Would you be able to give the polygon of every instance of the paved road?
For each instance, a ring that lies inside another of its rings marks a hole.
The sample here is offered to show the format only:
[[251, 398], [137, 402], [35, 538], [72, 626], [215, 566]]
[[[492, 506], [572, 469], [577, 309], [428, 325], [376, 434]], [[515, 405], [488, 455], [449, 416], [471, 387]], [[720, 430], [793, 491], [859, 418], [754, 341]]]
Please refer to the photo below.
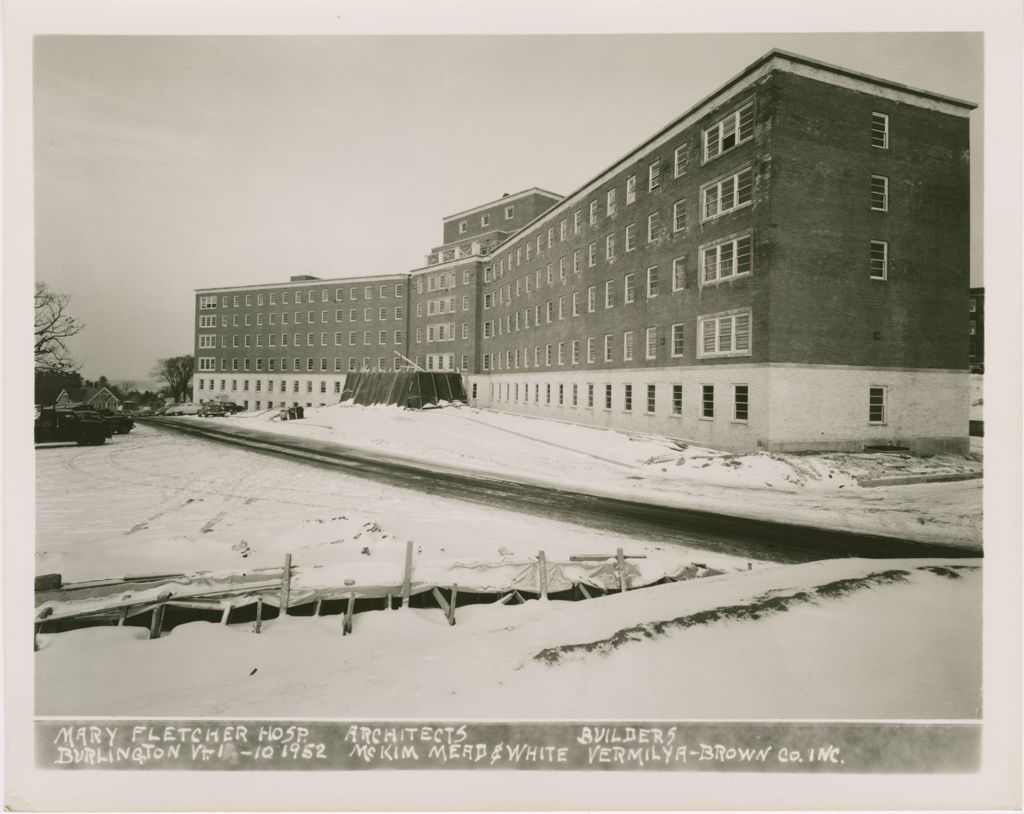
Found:
[[143, 419], [147, 424], [200, 437], [336, 469], [357, 476], [441, 496], [530, 513], [610, 531], [680, 539], [691, 545], [736, 556], [783, 562], [801, 562], [841, 557], [899, 558], [910, 557], [949, 557], [978, 558], [978, 549], [947, 544], [925, 543], [877, 535], [824, 529], [592, 495], [458, 471], [441, 465], [427, 470], [400, 459], [332, 443], [282, 436], [227, 424], [215, 425], [172, 419]]

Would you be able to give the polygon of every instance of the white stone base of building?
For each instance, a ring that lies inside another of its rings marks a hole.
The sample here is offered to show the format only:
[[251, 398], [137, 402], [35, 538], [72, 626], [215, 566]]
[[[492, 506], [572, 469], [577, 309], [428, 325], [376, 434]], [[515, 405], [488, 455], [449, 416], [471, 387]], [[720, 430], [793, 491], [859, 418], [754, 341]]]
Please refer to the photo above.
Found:
[[[467, 392], [473, 406], [606, 428], [659, 435], [704, 446], [738, 452], [762, 449], [773, 451], [862, 451], [867, 447], [905, 447], [915, 454], [968, 453], [969, 381], [968, 371], [770, 364], [735, 364], [693, 367], [545, 372], [525, 371], [467, 375]], [[746, 419], [737, 405], [737, 388], [746, 388]], [[869, 402], [873, 390], [877, 401], [880, 387], [883, 392], [880, 417], [877, 402], [873, 411]], [[630, 410], [626, 407], [626, 385], [632, 385]], [[611, 386], [611, 407], [606, 406], [606, 387]], [[653, 406], [648, 402], [649, 386], [653, 385]]]
[[292, 406], [315, 407], [334, 405], [339, 402], [346, 376], [342, 373], [326, 374], [208, 373], [196, 373], [193, 379], [193, 402], [197, 404], [213, 401], [233, 402], [253, 411]]

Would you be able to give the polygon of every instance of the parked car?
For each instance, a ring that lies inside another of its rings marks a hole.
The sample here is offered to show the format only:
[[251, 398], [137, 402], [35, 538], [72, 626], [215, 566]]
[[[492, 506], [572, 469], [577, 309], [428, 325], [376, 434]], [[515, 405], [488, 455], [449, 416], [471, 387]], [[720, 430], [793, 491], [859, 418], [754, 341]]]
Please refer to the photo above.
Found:
[[230, 402], [224, 402], [220, 404], [225, 410], [227, 414], [234, 414], [238, 413], [245, 412], [245, 408], [243, 406]]
[[76, 405], [71, 408], [76, 411], [91, 411], [100, 415], [107, 424], [110, 431], [108, 437], [115, 433], [120, 434], [128, 434], [134, 426], [134, 421], [132, 417], [129, 413], [116, 411], [104, 408], [91, 408], [87, 405], [82, 405]]
[[200, 409], [198, 405], [192, 403], [170, 404], [162, 413], [162, 415], [169, 416], [176, 416], [197, 415]]
[[198, 415], [201, 417], [224, 417], [227, 413], [223, 405], [217, 402], [207, 402], [200, 407]]
[[56, 407], [37, 407], [34, 430], [34, 440], [36, 444], [60, 442], [74, 442], [80, 445], [102, 445], [109, 436], [109, 429], [105, 420], [96, 411], [86, 410], [74, 410]]

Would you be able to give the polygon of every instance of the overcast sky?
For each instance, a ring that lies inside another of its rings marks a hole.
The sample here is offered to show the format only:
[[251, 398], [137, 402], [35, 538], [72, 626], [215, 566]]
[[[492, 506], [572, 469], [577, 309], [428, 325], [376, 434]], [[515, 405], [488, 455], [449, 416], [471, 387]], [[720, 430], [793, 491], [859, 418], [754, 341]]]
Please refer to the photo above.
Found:
[[[423, 264], [426, 251], [441, 242], [441, 217], [534, 185], [566, 195], [770, 49], [778, 48], [977, 103], [982, 101], [982, 42], [979, 34], [867, 34], [436, 37], [42, 37], [35, 41], [36, 278], [73, 297], [73, 312], [88, 325], [74, 345], [85, 377], [144, 380], [156, 358], [192, 352], [194, 288], [286, 281], [294, 273], [324, 277], [405, 272]], [[972, 284], [981, 284], [981, 108], [972, 120]]]

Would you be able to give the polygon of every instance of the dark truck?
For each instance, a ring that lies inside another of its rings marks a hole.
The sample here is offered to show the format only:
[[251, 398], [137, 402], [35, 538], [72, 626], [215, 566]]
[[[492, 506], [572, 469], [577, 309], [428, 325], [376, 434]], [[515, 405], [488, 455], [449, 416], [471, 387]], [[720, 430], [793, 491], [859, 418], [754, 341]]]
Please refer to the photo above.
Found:
[[39, 407], [36, 411], [34, 431], [34, 440], [36, 444], [63, 442], [74, 442], [80, 445], [103, 445], [108, 437], [108, 426], [102, 417], [94, 411], [82, 410], [73, 410], [57, 407]]
[[83, 404], [79, 404], [70, 407], [77, 412], [88, 412], [97, 414], [106, 422], [108, 429], [107, 437], [111, 437], [114, 433], [121, 434], [127, 434], [134, 428], [134, 420], [131, 414], [124, 412], [119, 412], [104, 408], [93, 408]]

